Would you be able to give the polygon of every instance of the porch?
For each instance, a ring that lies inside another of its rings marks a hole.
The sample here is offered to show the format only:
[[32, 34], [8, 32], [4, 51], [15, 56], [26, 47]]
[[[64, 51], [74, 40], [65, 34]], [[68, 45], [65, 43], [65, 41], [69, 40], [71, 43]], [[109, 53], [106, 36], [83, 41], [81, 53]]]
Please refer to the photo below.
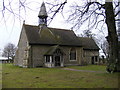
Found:
[[64, 61], [63, 56], [65, 55], [58, 45], [54, 46], [53, 46], [45, 53], [44, 58], [45, 56], [45, 67], [50, 67], [48, 68], [55, 67], [63, 67], [64, 65]]

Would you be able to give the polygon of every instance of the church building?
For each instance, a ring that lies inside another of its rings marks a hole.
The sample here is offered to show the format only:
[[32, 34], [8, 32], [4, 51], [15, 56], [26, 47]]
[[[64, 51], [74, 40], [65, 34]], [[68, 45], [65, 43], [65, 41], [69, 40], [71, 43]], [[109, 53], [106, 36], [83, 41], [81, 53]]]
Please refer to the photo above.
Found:
[[69, 30], [56, 28], [52, 28], [47, 26], [47, 20], [48, 14], [47, 16], [46, 8], [44, 3], [42, 3], [39, 13], [38, 18], [39, 16], [39, 25], [36, 26], [32, 25], [28, 25], [24, 23], [22, 27], [22, 32], [21, 30], [20, 38], [18, 43], [18, 47], [14, 60], [14, 65], [17, 65], [23, 67], [62, 67], [72, 65], [80, 65], [97, 64], [99, 61], [99, 48], [96, 44], [94, 40], [92, 38], [82, 37], [77, 37], [73, 30]]

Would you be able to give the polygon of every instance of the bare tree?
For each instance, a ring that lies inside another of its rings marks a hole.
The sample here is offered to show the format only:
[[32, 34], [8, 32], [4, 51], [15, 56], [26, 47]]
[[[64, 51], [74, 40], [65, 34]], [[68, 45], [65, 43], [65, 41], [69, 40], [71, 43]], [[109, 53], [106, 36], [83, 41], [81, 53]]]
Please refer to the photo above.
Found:
[[[118, 52], [118, 38], [117, 33], [115, 20], [115, 16], [112, 2], [105, 2], [105, 8], [106, 22], [108, 29], [108, 35], [107, 40], [109, 44], [109, 52], [110, 50], [109, 57], [109, 64], [107, 68], [107, 70], [111, 72], [112, 71], [120, 71], [120, 63], [118, 55], [119, 50]], [[117, 16], [117, 13], [116, 14]]]
[[4, 48], [2, 55], [3, 56], [8, 58], [8, 61], [13, 60], [15, 55], [16, 50], [16, 46], [14, 44], [10, 43], [8, 43]]
[[89, 37], [90, 38], [94, 37], [95, 33], [94, 35], [90, 30], [84, 30], [83, 33], [84, 38], [85, 37]]
[[[107, 71], [112, 72], [116, 71], [120, 71], [120, 60], [118, 56], [118, 36], [116, 30], [117, 32], [116, 27], [116, 22], [120, 20], [120, 19], [116, 17], [120, 14], [120, 10], [117, 11], [116, 9], [119, 7], [120, 7], [120, 2], [117, 1], [113, 2], [113, 0], [110, 1], [112, 2], [108, 2], [108, 0], [105, 0], [105, 2], [99, 2], [95, 0], [86, 0], [85, 5], [80, 6], [79, 3], [75, 5], [72, 6], [73, 10], [70, 12], [72, 12], [68, 19], [70, 21], [74, 22], [73, 28], [74, 27], [80, 28], [82, 24], [83, 25], [87, 20], [88, 22], [89, 29], [93, 28], [94, 27], [98, 27], [98, 26], [102, 21], [103, 23], [103, 25], [101, 25], [101, 30], [104, 23], [107, 27], [108, 31], [108, 35], [107, 39], [109, 44], [109, 63], [107, 67]], [[57, 13], [59, 9], [57, 9], [55, 13], [55, 14]], [[113, 7], [113, 3], [114, 5], [116, 7]], [[55, 8], [55, 5], [54, 6]]]

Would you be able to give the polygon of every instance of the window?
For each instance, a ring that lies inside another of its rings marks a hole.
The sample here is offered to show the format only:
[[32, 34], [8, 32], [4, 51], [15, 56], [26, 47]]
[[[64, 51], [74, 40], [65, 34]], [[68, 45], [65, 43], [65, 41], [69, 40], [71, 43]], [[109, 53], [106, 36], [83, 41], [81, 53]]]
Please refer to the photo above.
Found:
[[45, 56], [45, 58], [46, 62], [50, 62], [50, 56]]
[[85, 51], [83, 49], [83, 57], [87, 56], [85, 55]]
[[46, 57], [45, 55], [45, 62], [48, 63], [53, 62], [53, 56], [51, 56], [47, 55]]
[[70, 60], [76, 60], [76, 49], [74, 48], [73, 47], [70, 51]]

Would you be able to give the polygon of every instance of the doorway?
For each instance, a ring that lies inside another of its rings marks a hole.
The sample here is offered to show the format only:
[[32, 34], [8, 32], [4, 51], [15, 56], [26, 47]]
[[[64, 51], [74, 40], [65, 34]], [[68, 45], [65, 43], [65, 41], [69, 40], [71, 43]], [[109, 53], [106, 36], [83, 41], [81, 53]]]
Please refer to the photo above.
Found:
[[60, 66], [61, 64], [60, 60], [60, 56], [55, 56], [55, 66]]
[[94, 64], [94, 56], [92, 56], [91, 63]]

